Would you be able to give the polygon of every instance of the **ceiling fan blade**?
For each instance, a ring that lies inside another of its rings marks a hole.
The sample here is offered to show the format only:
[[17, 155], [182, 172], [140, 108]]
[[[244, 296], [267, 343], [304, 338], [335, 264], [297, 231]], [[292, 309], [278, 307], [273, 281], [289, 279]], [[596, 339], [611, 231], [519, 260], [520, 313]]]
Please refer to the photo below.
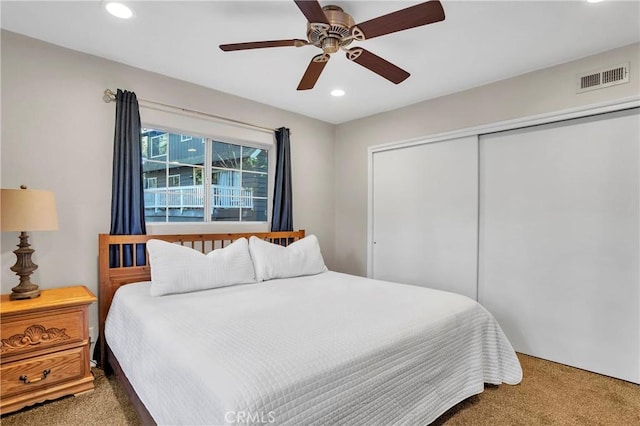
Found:
[[439, 0], [432, 0], [375, 18], [356, 25], [351, 29], [354, 36], [359, 40], [369, 39], [380, 36], [425, 25], [441, 21], [445, 19], [444, 10]]
[[396, 84], [400, 83], [410, 76], [409, 73], [384, 59], [362, 48], [352, 48], [347, 51], [347, 58], [352, 61], [378, 74], [384, 78]]
[[219, 46], [221, 50], [226, 51], [232, 51], [254, 49], [264, 48], [292, 46], [299, 47], [309, 44], [307, 41], [298, 39], [290, 39], [286, 40], [279, 40], [265, 41], [251, 42], [241, 43], [227, 44], [223, 44]]
[[296, 90], [308, 90], [313, 88], [327, 63], [330, 58], [330, 56], [326, 54], [320, 54], [313, 57], [306, 70]]
[[294, 0], [296, 4], [301, 11], [305, 16], [310, 23], [323, 23], [328, 25], [330, 24], [323, 11], [322, 8], [318, 2], [314, 0]]

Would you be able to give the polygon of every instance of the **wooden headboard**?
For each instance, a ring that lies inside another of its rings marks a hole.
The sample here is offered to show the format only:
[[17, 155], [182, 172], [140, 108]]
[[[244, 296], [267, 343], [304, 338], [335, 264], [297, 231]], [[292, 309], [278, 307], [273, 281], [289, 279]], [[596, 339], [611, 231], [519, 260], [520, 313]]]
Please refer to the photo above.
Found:
[[[305, 236], [305, 230], [298, 231], [249, 233], [204, 234], [143, 235], [119, 235], [99, 234], [99, 330], [100, 366], [106, 367], [104, 331], [104, 327], [108, 311], [115, 293], [120, 286], [132, 283], [150, 280], [150, 268], [148, 264], [148, 253], [144, 249], [144, 261], [138, 266], [136, 256], [133, 255], [133, 266], [123, 266], [123, 255], [125, 246], [133, 247], [134, 254], [138, 246], [143, 245], [150, 239], [158, 239], [187, 246], [205, 253], [215, 249], [223, 248], [239, 238], [254, 236], [270, 242], [276, 240], [285, 245], [289, 242], [299, 240]], [[110, 267], [110, 249], [114, 245], [119, 255], [118, 267]]]

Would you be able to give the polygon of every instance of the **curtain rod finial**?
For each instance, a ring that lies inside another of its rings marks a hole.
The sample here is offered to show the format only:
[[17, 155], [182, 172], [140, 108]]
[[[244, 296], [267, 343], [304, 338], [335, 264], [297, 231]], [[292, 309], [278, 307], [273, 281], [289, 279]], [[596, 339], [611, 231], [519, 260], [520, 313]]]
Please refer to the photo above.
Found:
[[105, 103], [108, 103], [116, 100], [116, 96], [112, 90], [110, 89], [105, 89], [103, 99]]

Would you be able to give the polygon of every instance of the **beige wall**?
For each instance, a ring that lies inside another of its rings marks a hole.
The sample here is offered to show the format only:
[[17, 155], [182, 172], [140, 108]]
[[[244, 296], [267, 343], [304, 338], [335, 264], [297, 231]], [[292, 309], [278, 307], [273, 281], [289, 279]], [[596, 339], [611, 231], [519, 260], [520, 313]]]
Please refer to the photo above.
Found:
[[[110, 220], [111, 176], [115, 104], [102, 101], [103, 89], [128, 89], [136, 92], [139, 97], [211, 113], [271, 128], [285, 126], [291, 129], [292, 163], [294, 186], [294, 226], [318, 235], [328, 267], [334, 268], [334, 215], [333, 174], [334, 125], [195, 85], [49, 44], [3, 30], [1, 42], [2, 125], [1, 136], [1, 184], [3, 188], [16, 188], [22, 183], [33, 189], [47, 189], [56, 192], [60, 231], [32, 233], [31, 242], [36, 250], [34, 261], [40, 266], [31, 279], [43, 288], [85, 284], [97, 295], [97, 233], [109, 232]], [[14, 249], [18, 241], [17, 233], [2, 233], [2, 250], [1, 291], [8, 294], [18, 279], [9, 269], [15, 261]], [[92, 307], [92, 325], [97, 325], [97, 307]], [[202, 225], [198, 231], [220, 232]], [[190, 225], [185, 232], [197, 232]]]
[[[336, 270], [361, 275], [366, 275], [368, 161], [367, 154], [368, 147], [388, 143], [414, 139], [451, 131], [599, 103], [607, 101], [640, 95], [640, 44], [634, 44], [590, 57], [530, 73], [369, 117], [338, 125], [336, 131], [335, 166], [335, 245]], [[580, 94], [575, 93], [575, 75], [623, 62], [630, 62], [630, 83]]]

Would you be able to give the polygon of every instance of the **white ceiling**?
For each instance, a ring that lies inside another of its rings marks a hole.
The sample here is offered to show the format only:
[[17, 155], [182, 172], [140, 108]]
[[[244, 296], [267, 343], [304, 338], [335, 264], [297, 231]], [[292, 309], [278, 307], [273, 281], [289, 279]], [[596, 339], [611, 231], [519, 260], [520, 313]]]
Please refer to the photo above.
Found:
[[[313, 90], [295, 91], [311, 58], [321, 52], [313, 46], [275, 48], [222, 53], [218, 44], [277, 39], [306, 38], [306, 20], [293, 1], [148, 1], [126, 2], [134, 8], [135, 18], [125, 22], [107, 14], [99, 1], [1, 1], [1, 27], [56, 44], [222, 91], [336, 124], [411, 104], [640, 41], [640, 1], [608, 1], [594, 4], [583, 1], [443, 1], [446, 19], [442, 22], [355, 43], [412, 73], [405, 82], [395, 85], [345, 58], [343, 53], [334, 54]], [[415, 1], [357, 1], [323, 0], [320, 5], [337, 4], [360, 22], [419, 3]], [[333, 88], [342, 88], [348, 93], [340, 99], [328, 95]], [[153, 100], [153, 93], [137, 93], [141, 97]], [[135, 87], [122, 88], [135, 91]]]

